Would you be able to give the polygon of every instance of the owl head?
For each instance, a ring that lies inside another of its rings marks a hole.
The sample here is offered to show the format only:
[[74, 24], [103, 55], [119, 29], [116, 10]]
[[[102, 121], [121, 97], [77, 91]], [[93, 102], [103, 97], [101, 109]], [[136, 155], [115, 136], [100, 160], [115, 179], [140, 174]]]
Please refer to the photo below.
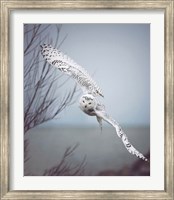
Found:
[[80, 107], [82, 111], [89, 115], [94, 115], [95, 111], [93, 110], [96, 108], [97, 104], [97, 102], [94, 96], [90, 94], [86, 94], [82, 96], [81, 96], [79, 101]]

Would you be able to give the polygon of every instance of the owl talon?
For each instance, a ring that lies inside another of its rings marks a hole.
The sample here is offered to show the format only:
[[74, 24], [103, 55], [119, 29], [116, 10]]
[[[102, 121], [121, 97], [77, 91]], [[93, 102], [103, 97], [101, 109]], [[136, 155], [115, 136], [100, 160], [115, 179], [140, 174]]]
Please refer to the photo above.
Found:
[[102, 135], [102, 125], [100, 125], [101, 133]]
[[102, 133], [102, 118], [98, 117], [97, 116], [97, 120], [99, 124], [101, 131], [101, 135]]

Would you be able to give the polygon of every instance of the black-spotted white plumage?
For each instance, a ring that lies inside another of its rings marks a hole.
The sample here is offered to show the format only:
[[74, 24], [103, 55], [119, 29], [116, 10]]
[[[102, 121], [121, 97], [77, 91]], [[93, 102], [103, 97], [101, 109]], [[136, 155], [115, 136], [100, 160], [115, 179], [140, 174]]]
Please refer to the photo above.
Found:
[[41, 52], [43, 56], [47, 61], [49, 63], [53, 66], [57, 68], [61, 71], [75, 79], [76, 81], [81, 87], [84, 93], [88, 93], [93, 95], [94, 96], [99, 96], [97, 95], [103, 96], [101, 89], [98, 87], [96, 83], [92, 78], [86, 71], [86, 70], [76, 63], [66, 55], [60, 51], [59, 51], [51, 46], [52, 45], [48, 45], [44, 44], [45, 45], [41, 45], [42, 50], [41, 51]]
[[101, 89], [98, 87], [96, 83], [92, 78], [86, 71], [86, 70], [76, 63], [70, 58], [66, 55], [65, 54], [49, 45], [43, 44], [45, 45], [41, 45], [42, 50], [41, 51], [41, 52], [43, 56], [47, 61], [49, 63], [53, 66], [59, 69], [59, 70], [75, 79], [82, 89], [84, 94], [80, 97], [79, 102], [79, 106], [82, 111], [88, 115], [92, 116], [96, 116], [98, 122], [99, 122], [101, 129], [102, 127], [102, 120], [106, 121], [108, 123], [114, 127], [118, 136], [119, 137], [120, 137], [124, 145], [129, 152], [134, 155], [146, 161], [148, 161], [148, 160], [144, 155], [134, 148], [132, 144], [129, 141], [126, 135], [123, 131], [119, 124], [114, 120], [106, 113], [104, 105], [103, 105], [98, 101], [96, 97], [100, 95], [101, 96], [103, 96]]
[[119, 137], [120, 137], [123, 143], [126, 148], [131, 154], [135, 155], [140, 158], [146, 161], [148, 161], [148, 159], [141, 153], [136, 149], [134, 147], [129, 141], [127, 136], [126, 135], [123, 131], [120, 125], [106, 113], [104, 105], [103, 105], [96, 100], [96, 98], [89, 94], [88, 94], [81, 96], [81, 97], [79, 101], [80, 107], [82, 111], [91, 116], [96, 116], [99, 123], [102, 128], [102, 120], [103, 120], [112, 125], [115, 129], [118, 136]]

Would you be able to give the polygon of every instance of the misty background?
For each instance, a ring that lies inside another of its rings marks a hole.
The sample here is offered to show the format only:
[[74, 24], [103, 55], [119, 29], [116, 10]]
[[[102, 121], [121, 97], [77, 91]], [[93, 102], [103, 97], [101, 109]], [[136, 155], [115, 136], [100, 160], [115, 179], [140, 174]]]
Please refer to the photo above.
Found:
[[[38, 69], [40, 74], [44, 61], [38, 45], [45, 43], [49, 43], [64, 52], [76, 62], [86, 69], [103, 91], [104, 97], [98, 98], [105, 106], [107, 113], [113, 117], [121, 126], [135, 148], [145, 155], [149, 155], [150, 145], [150, 24], [70, 24], [56, 25], [60, 29], [55, 29], [55, 24], [45, 25], [41, 25], [42, 30], [41, 35], [34, 40], [33, 47], [35, 54], [26, 53], [24, 57], [24, 66], [31, 62], [37, 51], [38, 53], [39, 64], [35, 65]], [[92, 117], [85, 114], [78, 108], [78, 98], [82, 93], [78, 86], [72, 100], [73, 103], [66, 106], [52, 119], [39, 122], [27, 129], [24, 139], [27, 139], [28, 148], [27, 152], [28, 158], [24, 165], [25, 175], [49, 175], [44, 171], [60, 164], [66, 152], [67, 148], [71, 147], [73, 151], [67, 156], [65, 164], [74, 167], [81, 164], [83, 169], [79, 175], [119, 175], [119, 171], [124, 171], [120, 175], [128, 175], [132, 166], [139, 162], [138, 158], [130, 154], [125, 148], [122, 142], [116, 134], [115, 129], [103, 121], [103, 128], [102, 133], [95, 117]], [[55, 81], [54, 94], [56, 98], [61, 98], [75, 87], [74, 80], [68, 79], [66, 75], [62, 75], [60, 71], [56, 69], [53, 74], [56, 76], [61, 76], [61, 81]], [[30, 42], [32, 35], [33, 24], [27, 24], [24, 28], [24, 49]], [[24, 91], [24, 106], [28, 104], [30, 96]], [[143, 168], [144, 175], [149, 174], [149, 169], [143, 160], [141, 164], [147, 167]], [[26, 84], [30, 81], [32, 76], [28, 79], [23, 78]], [[56, 46], [54, 44], [55, 37], [59, 41]], [[38, 95], [42, 96], [44, 93], [44, 88]], [[138, 175], [135, 171], [131, 175]], [[35, 113], [34, 106], [32, 112]], [[58, 175], [68, 175], [66, 173]]]

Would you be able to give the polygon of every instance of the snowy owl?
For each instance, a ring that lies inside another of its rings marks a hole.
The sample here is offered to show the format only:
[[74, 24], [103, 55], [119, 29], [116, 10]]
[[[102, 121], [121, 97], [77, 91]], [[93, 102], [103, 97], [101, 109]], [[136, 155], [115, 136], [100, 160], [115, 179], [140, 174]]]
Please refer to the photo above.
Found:
[[52, 47], [51, 45], [44, 44], [42, 45], [41, 46], [41, 53], [47, 62], [58, 69], [62, 72], [73, 78], [80, 86], [82, 88], [83, 94], [80, 98], [79, 101], [79, 106], [82, 111], [88, 115], [92, 116], [96, 116], [98, 122], [99, 122], [101, 128], [102, 130], [102, 120], [106, 121], [108, 123], [114, 127], [118, 136], [119, 137], [120, 137], [124, 145], [129, 152], [134, 155], [146, 161], [148, 161], [148, 160], [144, 155], [134, 148], [132, 144], [129, 141], [126, 135], [123, 131], [119, 124], [108, 115], [105, 110], [105, 106], [100, 103], [96, 97], [100, 96], [104, 97], [102, 91], [97, 85], [96, 83], [83, 67], [82, 67], [76, 63], [70, 58], [66, 55], [60, 51]]

